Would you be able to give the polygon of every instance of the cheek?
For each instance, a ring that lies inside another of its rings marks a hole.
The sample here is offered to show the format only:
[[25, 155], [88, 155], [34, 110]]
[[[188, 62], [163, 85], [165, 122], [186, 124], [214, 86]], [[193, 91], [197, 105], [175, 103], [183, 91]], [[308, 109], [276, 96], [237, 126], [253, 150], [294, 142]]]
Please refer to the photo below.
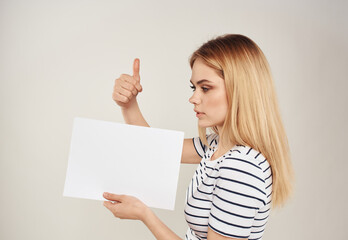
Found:
[[228, 105], [227, 98], [225, 97], [221, 97], [221, 95], [210, 98], [206, 105], [211, 109], [210, 114], [215, 117], [220, 118], [224, 118], [227, 112]]

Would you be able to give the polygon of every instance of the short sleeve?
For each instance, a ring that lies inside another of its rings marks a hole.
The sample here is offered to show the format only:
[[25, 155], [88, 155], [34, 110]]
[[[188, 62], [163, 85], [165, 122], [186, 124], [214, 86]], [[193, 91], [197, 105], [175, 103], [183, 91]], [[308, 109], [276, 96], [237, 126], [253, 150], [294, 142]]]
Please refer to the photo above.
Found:
[[[194, 139], [193, 137], [193, 144], [195, 148], [196, 151], [201, 158], [203, 158], [204, 155], [208, 148], [208, 147], [203, 144], [199, 137], [195, 137]], [[209, 145], [209, 146], [213, 146], [217, 144], [217, 137], [218, 135], [214, 133], [213, 133], [206, 136], [207, 137], [207, 141]]]
[[263, 172], [259, 166], [249, 161], [236, 158], [225, 158], [221, 164], [219, 174], [213, 193], [212, 205], [208, 223], [208, 226], [214, 231], [224, 236], [236, 238], [249, 238], [254, 219], [259, 209], [265, 205], [265, 197]]

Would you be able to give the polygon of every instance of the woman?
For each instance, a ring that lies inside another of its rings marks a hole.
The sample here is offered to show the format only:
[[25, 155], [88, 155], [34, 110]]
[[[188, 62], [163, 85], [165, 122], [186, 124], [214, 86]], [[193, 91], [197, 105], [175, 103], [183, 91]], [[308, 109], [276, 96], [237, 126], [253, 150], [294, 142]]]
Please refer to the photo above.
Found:
[[[259, 47], [250, 39], [242, 35], [228, 34], [210, 40], [193, 53], [190, 59], [190, 65], [192, 70], [191, 85], [194, 93], [189, 100], [194, 106], [199, 126], [199, 137], [184, 140], [182, 163], [192, 163], [199, 164], [188, 189], [185, 210], [185, 217], [189, 227], [184, 239], [261, 239], [270, 213], [271, 206], [281, 206], [290, 195], [293, 175], [287, 139], [282, 122], [268, 62]], [[104, 198], [115, 202], [105, 201], [104, 204], [116, 217], [124, 219], [137, 219], [143, 221], [157, 239], [181, 239], [158, 219], [150, 209], [139, 200], [131, 196], [104, 193]], [[143, 126], [149, 126], [141, 114], [136, 99], [137, 94], [142, 91], [139, 73], [139, 60], [135, 59], [133, 67], [133, 76], [123, 75], [115, 81], [113, 98], [121, 108], [126, 123]], [[213, 133], [207, 134], [206, 128], [212, 129]]]

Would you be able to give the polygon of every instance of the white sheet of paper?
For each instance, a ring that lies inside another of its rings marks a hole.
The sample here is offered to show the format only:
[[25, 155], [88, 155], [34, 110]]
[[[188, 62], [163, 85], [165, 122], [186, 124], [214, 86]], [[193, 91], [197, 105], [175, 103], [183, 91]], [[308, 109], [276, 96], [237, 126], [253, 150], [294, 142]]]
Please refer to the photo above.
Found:
[[119, 194], [125, 194], [135, 196], [151, 207], [174, 210], [177, 186], [183, 143], [184, 133], [177, 131], [135, 126], [111, 122], [82, 118], [75, 118], [73, 128], [68, 165], [63, 196], [82, 198], [106, 201], [102, 196], [103, 192], [109, 192]]

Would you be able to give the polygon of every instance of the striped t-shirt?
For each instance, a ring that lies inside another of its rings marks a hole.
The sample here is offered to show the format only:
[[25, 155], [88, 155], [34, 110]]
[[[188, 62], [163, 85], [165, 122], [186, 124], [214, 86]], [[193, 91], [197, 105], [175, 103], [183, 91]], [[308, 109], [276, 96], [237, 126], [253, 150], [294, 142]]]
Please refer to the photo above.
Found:
[[190, 240], [207, 239], [208, 226], [214, 231], [224, 236], [235, 238], [262, 239], [265, 227], [270, 213], [272, 189], [272, 175], [271, 168], [268, 162], [262, 154], [248, 146], [236, 145], [222, 156], [212, 161], [211, 157], [217, 149], [219, 136], [216, 134], [210, 134], [207, 138], [210, 148], [205, 147], [198, 137], [193, 139], [193, 142], [197, 152], [202, 158], [202, 159], [191, 181], [186, 194], [185, 217], [189, 227], [187, 232], [185, 238]]

